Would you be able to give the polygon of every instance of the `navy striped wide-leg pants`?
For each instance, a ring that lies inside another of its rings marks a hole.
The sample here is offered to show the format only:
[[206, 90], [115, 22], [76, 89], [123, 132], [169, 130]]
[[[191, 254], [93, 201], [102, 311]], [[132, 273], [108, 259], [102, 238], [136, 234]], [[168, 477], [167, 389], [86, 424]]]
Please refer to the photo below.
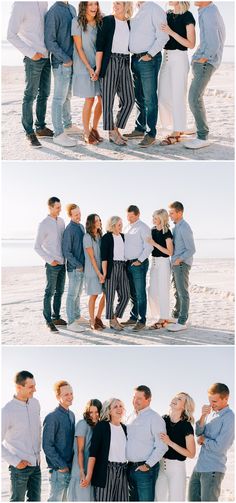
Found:
[[104, 488], [94, 487], [94, 493], [95, 501], [112, 501], [119, 502], [128, 501], [128, 493], [127, 468], [127, 463], [108, 462], [107, 475], [106, 484]]
[[[115, 261], [114, 260], [110, 278], [106, 280], [105, 284], [106, 302], [106, 319], [110, 320], [114, 318], [114, 314], [118, 318], [122, 318], [123, 315], [130, 298], [130, 293], [129, 282], [128, 277], [126, 271], [126, 263], [123, 261]], [[118, 302], [114, 313], [114, 306], [115, 295], [116, 291], [118, 295]]]

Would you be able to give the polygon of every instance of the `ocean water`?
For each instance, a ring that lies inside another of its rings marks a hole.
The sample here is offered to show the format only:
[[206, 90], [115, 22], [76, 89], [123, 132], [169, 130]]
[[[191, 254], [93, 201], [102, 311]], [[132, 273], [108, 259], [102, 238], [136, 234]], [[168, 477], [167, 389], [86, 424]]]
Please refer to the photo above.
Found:
[[[6, 240], [2, 240], [2, 267], [16, 267], [39, 266], [44, 263], [34, 250], [34, 241], [30, 239], [22, 240]], [[195, 258], [200, 259], [232, 259], [234, 256], [234, 239], [195, 239], [196, 251]]]

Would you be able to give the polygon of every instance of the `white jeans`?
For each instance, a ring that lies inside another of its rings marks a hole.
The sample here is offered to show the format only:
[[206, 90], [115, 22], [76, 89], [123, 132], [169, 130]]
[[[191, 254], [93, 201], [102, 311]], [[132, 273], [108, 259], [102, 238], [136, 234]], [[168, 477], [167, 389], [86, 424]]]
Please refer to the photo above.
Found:
[[185, 501], [186, 487], [186, 472], [185, 461], [173, 460], [163, 458], [160, 462], [160, 468], [156, 484], [155, 495], [155, 501]]
[[187, 126], [186, 111], [187, 91], [187, 87], [189, 67], [189, 63], [187, 51], [175, 50], [165, 50], [159, 78], [158, 103], [159, 114], [162, 127], [174, 131], [185, 131]]
[[161, 257], [152, 257], [152, 263], [150, 273], [150, 282], [148, 292], [148, 298], [152, 317], [156, 319], [169, 319], [169, 312], [170, 280], [170, 270], [171, 270], [169, 258]]

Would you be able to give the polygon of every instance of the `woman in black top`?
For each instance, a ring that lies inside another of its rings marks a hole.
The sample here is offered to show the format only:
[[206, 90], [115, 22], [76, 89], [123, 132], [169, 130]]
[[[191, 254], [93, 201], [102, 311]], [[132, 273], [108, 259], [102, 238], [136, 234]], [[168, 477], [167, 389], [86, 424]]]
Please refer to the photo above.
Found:
[[87, 487], [91, 483], [94, 487], [94, 491], [95, 501], [128, 501], [128, 485], [126, 473], [127, 469], [126, 454], [126, 439], [127, 435], [126, 426], [121, 422], [125, 411], [123, 403], [119, 399], [113, 398], [103, 404], [99, 423], [94, 428], [91, 442], [87, 473], [85, 480], [81, 482], [81, 487]]
[[161, 145], [169, 145], [180, 141], [181, 134], [186, 133], [187, 123], [186, 103], [187, 93], [187, 85], [189, 68], [189, 64], [187, 52], [188, 48], [192, 49], [195, 45], [195, 21], [193, 15], [189, 12], [190, 2], [179, 2], [173, 1], [168, 3], [173, 10], [167, 12], [167, 24], [161, 24], [162, 31], [168, 33], [170, 37], [164, 49], [164, 57], [160, 72], [158, 101], [159, 105], [160, 120], [163, 128], [172, 131], [161, 143]]
[[[95, 77], [99, 76], [101, 80], [103, 111], [103, 129], [109, 131], [109, 140], [118, 145], [126, 145], [126, 141], [119, 131], [119, 128], [124, 129], [134, 104], [134, 91], [130, 68], [129, 41], [129, 32], [130, 28], [129, 21], [132, 15], [132, 2], [113, 2], [114, 14], [104, 17], [101, 25], [98, 29], [97, 40], [97, 48]], [[119, 101], [119, 108], [115, 122], [113, 118], [113, 107], [116, 94], [118, 95]]]
[[192, 425], [194, 421], [193, 414], [195, 408], [193, 399], [186, 392], [180, 392], [172, 400], [170, 406], [170, 414], [163, 416], [166, 423], [166, 427], [167, 433], [161, 433], [160, 438], [169, 448], [160, 463], [160, 468], [158, 478], [156, 484], [156, 501], [185, 501], [186, 479], [185, 458], [194, 458], [196, 450], [194, 437], [194, 433]]
[[[118, 216], [114, 216], [109, 219], [107, 226], [107, 233], [102, 237], [101, 244], [101, 254], [103, 275], [105, 279], [106, 311], [106, 318], [110, 320], [110, 328], [121, 332], [123, 329], [122, 325], [118, 322], [117, 318], [122, 318], [130, 297], [129, 283], [126, 271], [126, 265], [124, 251], [124, 234], [122, 234], [122, 219]], [[118, 302], [114, 313], [114, 302], [116, 291], [118, 295]]]
[[169, 228], [169, 217], [167, 211], [164, 209], [154, 211], [153, 216], [153, 222], [155, 226], [152, 230], [152, 237], [147, 239], [147, 240], [154, 248], [152, 252], [152, 264], [150, 272], [150, 283], [148, 291], [148, 298], [152, 316], [152, 317], [158, 320], [148, 329], [155, 330], [165, 326], [168, 322], [169, 318], [169, 307], [170, 285], [170, 257], [173, 253], [173, 239], [172, 234]]

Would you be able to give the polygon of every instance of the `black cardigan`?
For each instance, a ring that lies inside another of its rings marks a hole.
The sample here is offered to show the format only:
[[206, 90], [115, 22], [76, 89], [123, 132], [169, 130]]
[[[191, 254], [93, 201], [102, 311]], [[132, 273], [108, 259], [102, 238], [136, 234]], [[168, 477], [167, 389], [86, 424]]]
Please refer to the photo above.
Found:
[[[104, 17], [100, 26], [98, 26], [96, 45], [96, 52], [103, 52], [102, 64], [101, 65], [100, 77], [104, 77], [106, 72], [107, 67], [110, 59], [113, 40], [115, 29], [115, 19], [114, 15], [110, 15]], [[127, 22], [130, 30], [130, 21], [128, 20]]]
[[[103, 420], [98, 422], [94, 428], [92, 437], [91, 441], [90, 452], [89, 457], [96, 457], [96, 460], [92, 477], [91, 484], [96, 487], [105, 487], [106, 483], [109, 452], [110, 447], [111, 433], [110, 422]], [[127, 429], [125, 425], [121, 423], [123, 429], [126, 436], [127, 436]]]
[[[102, 237], [101, 242], [101, 260], [103, 261], [107, 261], [107, 274], [106, 278], [109, 279], [111, 275], [111, 273], [113, 266], [114, 246], [114, 241], [112, 232], [108, 232]], [[124, 234], [120, 233], [123, 240], [124, 242]]]

